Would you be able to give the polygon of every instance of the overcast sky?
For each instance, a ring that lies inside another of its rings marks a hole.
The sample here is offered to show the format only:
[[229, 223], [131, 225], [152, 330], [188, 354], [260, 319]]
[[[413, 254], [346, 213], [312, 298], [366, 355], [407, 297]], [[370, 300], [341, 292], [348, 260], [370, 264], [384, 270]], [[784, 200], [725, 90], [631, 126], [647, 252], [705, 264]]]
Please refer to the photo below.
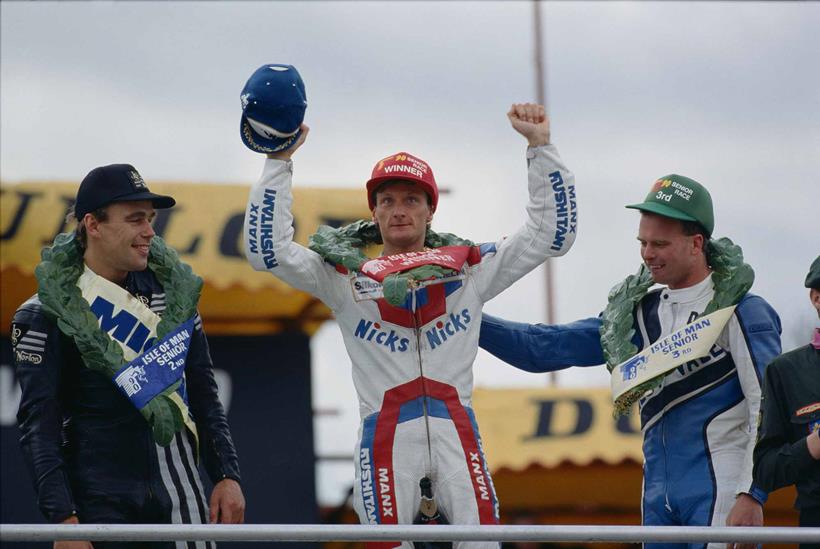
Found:
[[[26, 179], [80, 179], [95, 165], [132, 162], [146, 178], [251, 184], [261, 172], [262, 158], [244, 148], [239, 138], [240, 90], [252, 71], [266, 62], [295, 64], [307, 85], [310, 139], [295, 157], [295, 185], [362, 186], [376, 160], [404, 149], [430, 162], [440, 185], [453, 191], [442, 199], [433, 226], [481, 242], [512, 233], [522, 221], [526, 200], [525, 141], [510, 128], [504, 115], [512, 102], [534, 101], [531, 2], [192, 2], [102, 2], [0, 3], [0, 178], [6, 183]], [[569, 254], [554, 261], [557, 318], [561, 323], [600, 312], [609, 288], [640, 265], [636, 237], [638, 214], [621, 206], [641, 200], [657, 176], [678, 172], [702, 182], [712, 191], [716, 213], [716, 236], [728, 236], [740, 244], [758, 276], [753, 291], [767, 298], [783, 317], [785, 349], [804, 343], [816, 321], [802, 283], [811, 260], [820, 252], [817, 174], [820, 162], [820, 49], [816, 36], [820, 18], [819, 3], [560, 2], [543, 4], [548, 100], [553, 139], [576, 178], [579, 203], [579, 237]], [[334, 324], [327, 324], [313, 341], [317, 406], [344, 409], [344, 414], [317, 427], [319, 451], [350, 453], [357, 420], [348, 362], [339, 360], [342, 341]], [[486, 306], [485, 311], [524, 321], [545, 320], [543, 273], [537, 270]], [[477, 384], [538, 385], [544, 378], [514, 371], [481, 353], [476, 368]], [[604, 370], [562, 372], [560, 382], [566, 385], [607, 385]], [[332, 500], [339, 488], [322, 481], [322, 498]], [[348, 480], [353, 468], [345, 466], [337, 476]]]

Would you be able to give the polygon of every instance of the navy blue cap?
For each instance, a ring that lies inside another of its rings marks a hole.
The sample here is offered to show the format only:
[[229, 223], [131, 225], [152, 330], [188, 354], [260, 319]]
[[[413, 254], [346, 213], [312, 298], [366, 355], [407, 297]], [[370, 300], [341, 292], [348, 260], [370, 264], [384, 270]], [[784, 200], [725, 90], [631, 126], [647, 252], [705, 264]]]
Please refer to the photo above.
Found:
[[294, 145], [301, 134], [300, 128], [303, 121], [307, 104], [304, 84], [296, 68], [291, 65], [275, 64], [266, 64], [255, 71], [247, 81], [240, 96], [243, 112], [241, 119], [240, 133], [243, 143], [254, 152], [269, 153], [283, 151]]
[[176, 201], [172, 197], [160, 195], [150, 192], [143, 179], [134, 167], [128, 164], [114, 164], [95, 168], [89, 172], [81, 183], [77, 193], [75, 205], [75, 216], [80, 221], [85, 215], [114, 202], [150, 200], [155, 208], [169, 208], [175, 205]]

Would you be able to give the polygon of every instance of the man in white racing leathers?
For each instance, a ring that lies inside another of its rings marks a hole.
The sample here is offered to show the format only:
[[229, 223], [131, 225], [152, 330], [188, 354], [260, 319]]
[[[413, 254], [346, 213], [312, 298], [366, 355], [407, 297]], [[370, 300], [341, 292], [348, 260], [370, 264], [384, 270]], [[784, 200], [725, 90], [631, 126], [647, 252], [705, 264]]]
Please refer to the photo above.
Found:
[[[541, 105], [515, 104], [507, 115], [514, 129], [528, 140], [527, 156], [529, 201], [526, 222], [513, 236], [480, 246], [455, 246], [433, 249], [425, 248], [425, 236], [437, 205], [438, 189], [428, 164], [404, 152], [379, 161], [368, 184], [368, 201], [384, 245], [382, 256], [359, 270], [348, 270], [291, 241], [294, 233], [291, 206], [292, 153], [302, 144], [309, 129], [302, 125], [302, 136], [290, 150], [269, 154], [261, 178], [251, 190], [245, 217], [244, 240], [247, 257], [256, 270], [267, 270], [289, 284], [317, 296], [334, 311], [353, 365], [352, 373], [359, 400], [362, 421], [356, 455], [355, 507], [363, 524], [411, 524], [419, 507], [421, 477], [430, 476], [439, 507], [453, 524], [497, 524], [498, 506], [471, 405], [473, 361], [477, 353], [483, 304], [550, 257], [564, 255], [572, 245], [577, 230], [574, 179], [549, 141], [549, 122]], [[411, 284], [403, 304], [395, 307], [384, 298], [377, 274], [409, 264], [414, 267], [431, 263], [450, 266], [457, 272], [440, 283]]]

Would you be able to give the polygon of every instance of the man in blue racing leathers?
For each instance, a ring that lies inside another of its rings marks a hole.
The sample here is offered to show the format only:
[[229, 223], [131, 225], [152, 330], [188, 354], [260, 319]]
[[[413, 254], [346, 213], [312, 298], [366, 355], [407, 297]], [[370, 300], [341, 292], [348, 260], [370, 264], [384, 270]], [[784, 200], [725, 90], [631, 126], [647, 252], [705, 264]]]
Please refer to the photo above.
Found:
[[[664, 378], [660, 387], [645, 396], [639, 402], [645, 462], [642, 507], [643, 525], [762, 525], [762, 506], [768, 494], [752, 483], [752, 453], [756, 437], [763, 370], [768, 362], [780, 353], [780, 320], [766, 300], [748, 293], [743, 296], [708, 355], [680, 365]], [[642, 259], [659, 288], [648, 292], [633, 310], [634, 344], [641, 350], [700, 316], [716, 292], [706, 247], [714, 227], [711, 198], [706, 188], [688, 178], [672, 174], [658, 180], [644, 203], [628, 206], [642, 211], [638, 234]], [[479, 346], [503, 360], [522, 369], [535, 372], [551, 371], [574, 366], [591, 366], [605, 363], [599, 331], [602, 320], [596, 317], [564, 325], [530, 325], [512, 322], [484, 315]]]

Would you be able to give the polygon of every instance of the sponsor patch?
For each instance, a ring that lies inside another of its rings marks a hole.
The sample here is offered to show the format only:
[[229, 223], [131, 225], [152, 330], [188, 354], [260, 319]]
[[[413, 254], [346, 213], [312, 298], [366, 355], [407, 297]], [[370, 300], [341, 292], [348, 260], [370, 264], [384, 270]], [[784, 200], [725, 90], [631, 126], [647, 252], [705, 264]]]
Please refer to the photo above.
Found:
[[368, 524], [378, 524], [375, 493], [374, 495], [372, 465], [369, 448], [361, 448], [360, 455], [361, 484], [363, 504], [367, 518]]
[[466, 332], [472, 319], [469, 309], [465, 308], [459, 313], [451, 313], [448, 318], [438, 321], [433, 328], [425, 331], [425, 335], [431, 350], [432, 350], [448, 341], [448, 338], [455, 336], [461, 332]]
[[802, 407], [795, 411], [795, 416], [800, 416], [808, 414], [820, 409], [820, 402], [815, 402], [817, 403], [810, 404], [806, 406]]
[[354, 332], [355, 336], [370, 343], [387, 348], [391, 353], [408, 351], [410, 340], [405, 337], [400, 337], [401, 334], [392, 329], [388, 331], [378, 322], [361, 319], [358, 324]]
[[42, 354], [17, 350], [19, 351], [15, 351], [16, 359], [18, 363], [22, 363], [26, 362], [37, 365], [41, 364], [43, 360]]
[[577, 213], [575, 187], [571, 186], [567, 189], [559, 171], [555, 171], [549, 175], [553, 190], [556, 209], [556, 229], [550, 249], [557, 251], [562, 250], [567, 234], [576, 232], [577, 222]]
[[278, 266], [273, 246], [273, 223], [276, 199], [276, 191], [272, 189], [265, 189], [262, 204], [250, 203], [248, 217], [248, 252], [261, 256], [266, 268], [271, 269]]
[[373, 300], [379, 299], [383, 297], [383, 289], [382, 284], [369, 277], [362, 275], [358, 275], [350, 279], [354, 300], [358, 302], [360, 301]]
[[380, 509], [382, 517], [394, 517], [393, 498], [393, 488], [391, 484], [390, 470], [386, 467], [378, 467], [378, 483], [380, 495]]
[[820, 420], [810, 422], [808, 426], [809, 434], [819, 431], [820, 431]]
[[29, 325], [16, 323], [12, 325], [11, 336], [12, 346], [17, 362], [21, 363], [26, 362], [33, 364], [38, 364], [42, 363], [47, 337], [46, 333], [30, 329]]

